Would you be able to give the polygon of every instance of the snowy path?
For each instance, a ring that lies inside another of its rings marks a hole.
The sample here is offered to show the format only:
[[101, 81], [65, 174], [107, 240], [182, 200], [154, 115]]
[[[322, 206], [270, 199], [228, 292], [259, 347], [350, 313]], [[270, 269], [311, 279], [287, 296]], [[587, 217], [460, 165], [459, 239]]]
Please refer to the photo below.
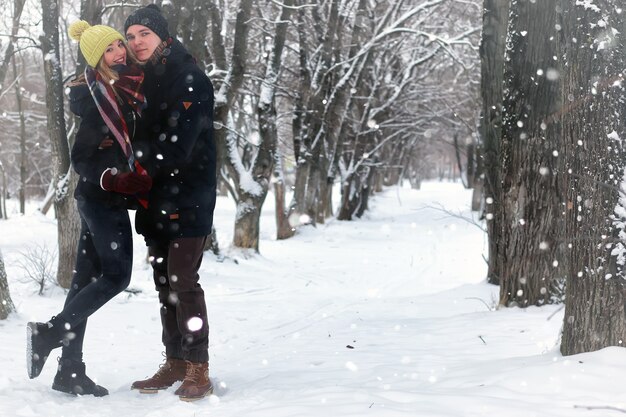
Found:
[[[233, 255], [220, 262], [207, 254], [201, 273], [210, 317], [211, 333], [210, 362], [217, 391], [212, 397], [192, 404], [179, 401], [172, 389], [150, 396], [128, 390], [131, 382], [153, 372], [162, 359], [157, 301], [148, 269], [140, 260], [144, 243], [136, 238], [136, 257], [132, 287], [143, 290], [138, 296], [120, 295], [90, 319], [84, 351], [89, 373], [112, 392], [107, 398], [70, 397], [49, 389], [56, 368], [52, 359], [38, 379], [28, 380], [24, 362], [25, 321], [46, 319], [62, 305], [63, 295], [59, 290], [45, 297], [33, 295], [33, 285], [20, 282], [21, 270], [14, 265], [20, 251], [37, 241], [54, 245], [55, 222], [34, 214], [0, 223], [0, 246], [5, 254], [13, 297], [20, 313], [0, 324], [0, 416], [94, 417], [245, 416], [490, 416], [596, 416], [619, 415], [616, 411], [579, 409], [574, 405], [626, 407], [626, 356], [621, 348], [563, 359], [558, 352], [558, 336], [562, 315], [553, 307], [489, 311], [497, 298], [497, 288], [483, 284], [486, 268], [483, 258], [484, 234], [475, 226], [430, 207], [440, 203], [450, 210], [468, 215], [469, 192], [457, 184], [430, 183], [420, 191], [393, 188], [376, 197], [366, 218], [353, 222], [332, 221], [317, 228], [308, 228], [290, 241], [274, 241], [273, 212], [268, 209], [262, 220], [261, 255], [248, 260]], [[216, 222], [223, 248], [228, 244], [234, 209], [227, 199], [219, 199]]]

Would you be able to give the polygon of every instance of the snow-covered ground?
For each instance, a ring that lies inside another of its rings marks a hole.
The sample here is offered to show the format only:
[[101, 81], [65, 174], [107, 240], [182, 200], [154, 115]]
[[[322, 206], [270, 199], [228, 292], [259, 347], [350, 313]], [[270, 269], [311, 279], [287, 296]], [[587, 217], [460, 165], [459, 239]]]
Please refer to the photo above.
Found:
[[498, 289], [485, 283], [485, 237], [477, 226], [437, 209], [438, 205], [469, 217], [470, 192], [453, 183], [426, 183], [421, 191], [393, 187], [375, 197], [365, 218], [351, 222], [331, 221], [316, 228], [308, 227], [290, 240], [276, 241], [271, 197], [262, 219], [261, 254], [247, 259], [236, 253], [228, 253], [234, 214], [233, 202], [219, 198], [215, 222], [225, 259], [206, 254], [201, 271], [201, 282], [205, 290], [211, 328], [210, 349], [211, 375], [217, 386], [215, 395], [194, 403], [181, 402], [173, 393], [176, 387], [152, 396], [129, 390], [131, 381], [153, 374], [162, 360], [158, 303], [149, 268], [143, 261], [145, 250], [141, 238], [135, 239], [135, 263], [131, 288], [142, 290], [138, 295], [121, 294], [90, 318], [84, 349], [89, 375], [109, 389], [111, 395], [101, 398], [68, 396], [50, 389], [56, 363], [51, 357], [40, 377], [29, 381], [25, 364], [25, 323], [32, 320], [43, 321], [59, 311], [65, 297], [62, 290], [54, 289], [39, 297], [33, 284], [24, 281], [24, 271], [17, 264], [28, 248], [44, 245], [55, 248], [55, 220], [32, 211], [24, 217], [11, 212], [9, 221], [0, 221], [0, 247], [5, 257], [11, 290], [18, 312], [0, 324], [0, 416], [90, 417], [253, 416], [275, 417], [302, 416], [612, 416], [626, 409], [626, 351], [620, 347], [566, 358], [559, 354], [558, 342], [563, 312], [554, 307], [494, 310]]

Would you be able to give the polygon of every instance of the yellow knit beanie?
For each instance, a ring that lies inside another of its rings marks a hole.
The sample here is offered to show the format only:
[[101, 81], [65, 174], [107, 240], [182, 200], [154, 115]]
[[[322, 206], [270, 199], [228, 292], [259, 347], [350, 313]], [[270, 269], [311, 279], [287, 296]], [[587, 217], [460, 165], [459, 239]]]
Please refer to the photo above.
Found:
[[79, 41], [80, 49], [87, 62], [90, 66], [95, 68], [109, 44], [116, 40], [125, 40], [121, 33], [108, 26], [102, 25], [96, 25], [92, 26], [84, 20], [80, 20], [71, 24], [68, 29], [69, 36], [73, 39]]

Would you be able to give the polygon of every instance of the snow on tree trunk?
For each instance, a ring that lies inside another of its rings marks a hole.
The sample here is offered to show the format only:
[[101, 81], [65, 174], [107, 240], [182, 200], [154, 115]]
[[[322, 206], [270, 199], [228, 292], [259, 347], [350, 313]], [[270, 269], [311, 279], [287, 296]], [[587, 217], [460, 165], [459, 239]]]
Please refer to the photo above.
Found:
[[[254, 182], [252, 187], [240, 178], [245, 176], [241, 168], [236, 169], [240, 176], [237, 206], [237, 213], [233, 243], [235, 247], [259, 250], [260, 220], [261, 210], [267, 194], [273, 170], [278, 137], [275, 98], [281, 64], [282, 55], [285, 43], [289, 17], [293, 0], [286, 0], [277, 21], [273, 43], [267, 59], [265, 76], [261, 86], [260, 97], [257, 112], [260, 142], [256, 148], [256, 152], [249, 170], [249, 180]], [[236, 156], [231, 152], [231, 161]], [[234, 164], [239, 168], [239, 164]]]
[[55, 166], [54, 174], [56, 187], [55, 212], [57, 219], [58, 230], [59, 258], [57, 273], [57, 280], [62, 287], [68, 288], [72, 277], [80, 226], [76, 205], [70, 191], [76, 182], [70, 168], [70, 154], [65, 125], [63, 98], [63, 81], [59, 58], [59, 33], [58, 22], [59, 12], [58, 3], [53, 0], [42, 0], [43, 20], [42, 19], [43, 34], [40, 38], [44, 62], [44, 69], [46, 85], [47, 120], [48, 135], [52, 145], [52, 149]]
[[558, 140], [559, 130], [558, 122], [547, 119], [560, 108], [558, 67], [555, 61], [557, 34], [555, 27], [557, 19], [554, 4], [546, 2], [513, 1], [511, 2], [504, 76], [503, 124], [500, 148], [500, 176], [502, 183], [499, 244], [504, 255], [501, 266], [500, 285], [500, 305], [525, 307], [558, 301], [559, 289], [563, 280], [564, 259], [559, 254], [559, 239], [563, 229], [562, 208], [562, 193], [557, 183]]
[[283, 170], [282, 158], [280, 154], [276, 152], [275, 156], [274, 173], [274, 185], [275, 207], [275, 211], [277, 230], [277, 240], [283, 240], [292, 237], [295, 233], [295, 226], [297, 223], [297, 218], [290, 219], [291, 212], [285, 208], [285, 184]]
[[248, 249], [252, 249], [257, 253], [259, 250], [260, 221], [261, 208], [264, 200], [267, 194], [267, 187], [261, 195], [241, 194], [237, 206], [237, 212], [234, 231], [233, 241], [233, 245], [238, 248]]
[[489, 248], [488, 283], [498, 284], [502, 273], [502, 263], [504, 259], [503, 246], [499, 241], [499, 231], [502, 221], [500, 217], [501, 207], [501, 185], [498, 164], [501, 129], [502, 84], [504, 65], [505, 44], [507, 28], [507, 18], [510, 0], [484, 0], [483, 29], [480, 48], [481, 66], [481, 94], [483, 101], [481, 132], [484, 152], [484, 183], [486, 204], [485, 208], [488, 228]]
[[309, 221], [304, 223], [315, 224], [319, 217], [319, 210], [320, 182], [326, 176], [326, 172], [321, 173], [320, 159], [323, 155], [327, 132], [323, 118], [327, 115], [331, 105], [327, 98], [327, 93], [331, 88], [331, 78], [328, 74], [333, 58], [334, 50], [338, 45], [339, 10], [341, 1], [337, 0], [332, 0], [329, 5], [328, 15], [324, 22], [315, 22], [321, 25], [326, 24], [324, 29], [319, 28], [321, 36], [319, 51], [316, 55], [315, 74], [309, 75], [308, 67], [307, 42], [306, 29], [303, 24], [303, 13], [299, 14], [299, 23], [298, 27], [300, 47], [300, 71], [303, 76], [300, 78], [299, 95], [302, 100], [303, 115], [295, 118], [294, 121], [299, 127], [298, 131], [294, 127], [294, 146], [296, 154], [296, 177], [294, 197], [291, 206], [296, 213], [308, 216]]
[[360, 218], [367, 208], [371, 185], [370, 184], [374, 174], [375, 168], [371, 166], [362, 165], [356, 172], [352, 174], [352, 178], [342, 181], [342, 195], [341, 204], [337, 218], [339, 220], [352, 220], [355, 216]]
[[0, 320], [6, 319], [11, 312], [15, 311], [15, 307], [10, 296], [6, 271], [4, 262], [1, 250], [0, 252]]
[[624, 280], [626, 206], [624, 176], [626, 162], [624, 121], [626, 117], [623, 70], [626, 66], [624, 42], [624, 14], [615, 11], [624, 6], [622, 0], [598, 0], [591, 2], [561, 0], [562, 26], [559, 41], [560, 50], [558, 56], [563, 59], [563, 101], [567, 104], [562, 115], [564, 168], [567, 172], [566, 232], [571, 261], [567, 273], [567, 291], [561, 347], [561, 352], [565, 355], [597, 350], [609, 346], [624, 346], [626, 331]]

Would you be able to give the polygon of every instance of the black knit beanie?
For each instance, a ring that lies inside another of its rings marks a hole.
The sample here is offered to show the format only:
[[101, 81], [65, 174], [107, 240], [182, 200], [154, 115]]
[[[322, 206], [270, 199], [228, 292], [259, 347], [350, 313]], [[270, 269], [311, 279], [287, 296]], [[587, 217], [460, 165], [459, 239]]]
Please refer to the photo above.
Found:
[[159, 7], [153, 4], [151, 4], [145, 7], [139, 8], [127, 17], [124, 27], [125, 33], [131, 25], [141, 25], [147, 27], [155, 33], [163, 41], [167, 40], [170, 36], [168, 30], [168, 25], [167, 21], [161, 13]]

